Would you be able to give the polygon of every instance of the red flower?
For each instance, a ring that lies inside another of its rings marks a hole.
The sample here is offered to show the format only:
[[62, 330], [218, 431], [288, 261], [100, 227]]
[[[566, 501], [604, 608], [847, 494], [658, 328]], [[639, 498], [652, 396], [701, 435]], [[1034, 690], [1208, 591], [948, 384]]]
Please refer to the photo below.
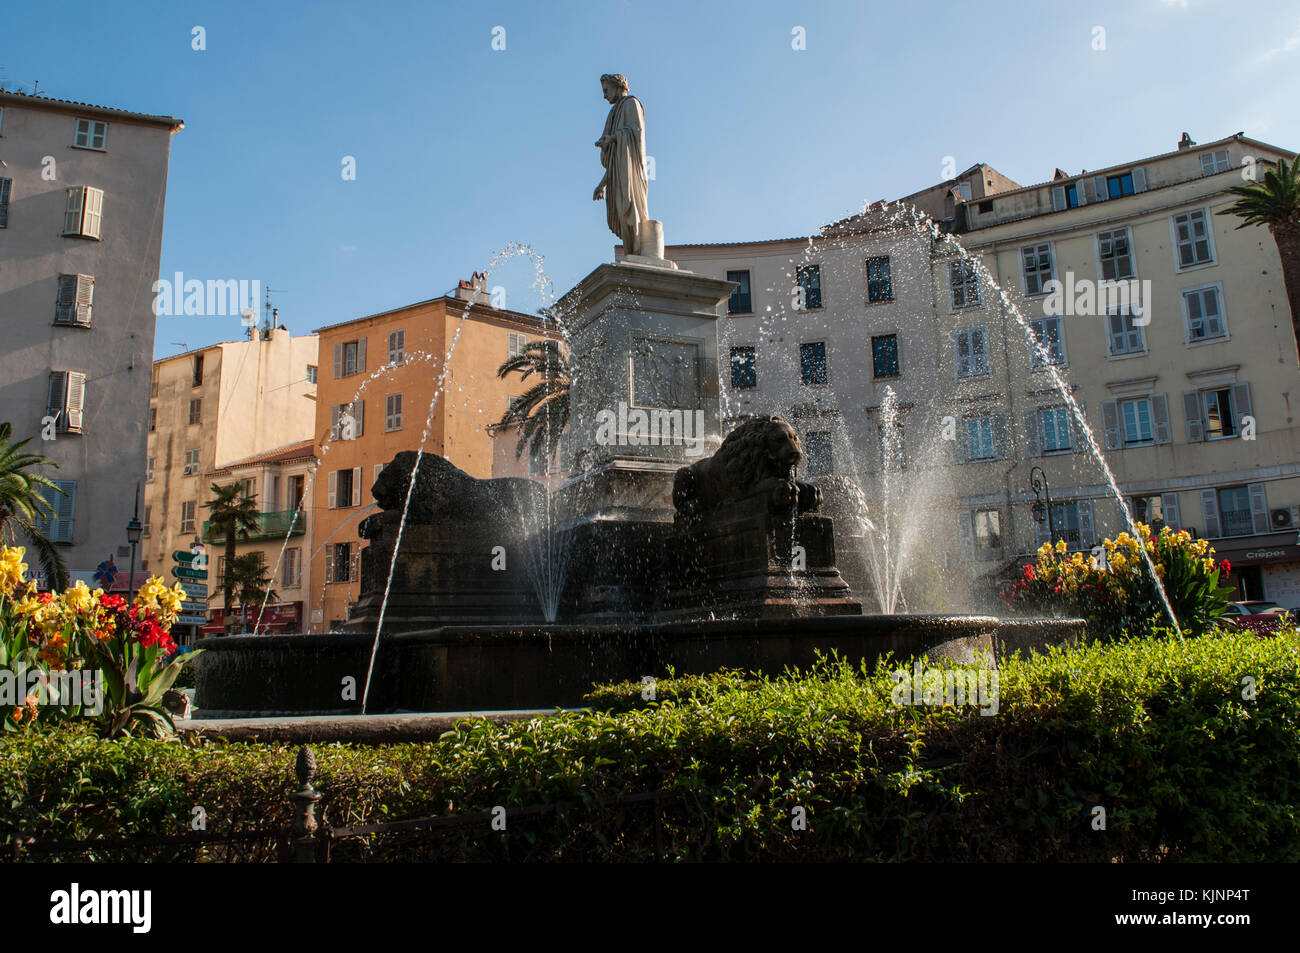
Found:
[[1029, 582], [1033, 581], [1035, 577], [1034, 573], [1034, 569], [1032, 565], [1025, 565], [1023, 573], [1025, 581]]
[[1231, 569], [1231, 564], [1226, 558], [1221, 561], [1219, 569], [1221, 574], [1226, 575], [1230, 573]]
[[54, 594], [48, 590], [37, 595], [38, 601], [43, 604], [51, 604], [54, 600]]
[[126, 602], [120, 595], [112, 594], [101, 597], [101, 604], [106, 608], [110, 610], [119, 611], [126, 607]]

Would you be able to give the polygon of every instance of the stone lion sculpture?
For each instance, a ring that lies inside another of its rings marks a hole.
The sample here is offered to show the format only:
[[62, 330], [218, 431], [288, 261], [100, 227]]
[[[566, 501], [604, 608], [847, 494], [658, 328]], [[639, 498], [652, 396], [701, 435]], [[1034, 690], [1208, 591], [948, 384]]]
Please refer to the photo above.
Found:
[[698, 515], [723, 504], [767, 493], [769, 506], [774, 510], [815, 511], [822, 501], [818, 487], [795, 480], [795, 470], [803, 455], [796, 431], [777, 415], [751, 416], [728, 435], [713, 456], [676, 471], [673, 490], [674, 507], [680, 516]]
[[[480, 527], [494, 526], [504, 521], [510, 525], [517, 525], [519, 513], [544, 506], [547, 492], [544, 486], [534, 481], [522, 478], [479, 479], [470, 476], [437, 454], [425, 453], [422, 458], [407, 517], [408, 521], [418, 524], [446, 523], [471, 524]], [[416, 451], [402, 451], [382, 471], [371, 488], [374, 499], [383, 510], [402, 512], [417, 457]]]

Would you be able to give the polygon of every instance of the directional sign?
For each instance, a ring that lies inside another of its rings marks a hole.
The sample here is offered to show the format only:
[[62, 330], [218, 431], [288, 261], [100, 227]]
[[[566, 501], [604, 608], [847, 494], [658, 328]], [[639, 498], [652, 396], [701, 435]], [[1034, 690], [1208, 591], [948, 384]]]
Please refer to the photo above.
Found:
[[196, 625], [201, 626], [206, 625], [208, 621], [206, 615], [188, 614], [183, 614], [177, 617], [177, 624], [184, 625]]
[[187, 564], [192, 563], [199, 554], [191, 551], [173, 551], [172, 556], [173, 560], [179, 563]]
[[176, 565], [171, 568], [171, 573], [174, 577], [179, 579], [200, 580], [205, 580], [209, 577], [207, 570], [198, 570], [180, 565]]
[[206, 584], [187, 581], [181, 581], [180, 584], [186, 596], [193, 600], [206, 600], [208, 593]]
[[206, 615], [207, 609], [207, 603], [187, 601], [182, 601], [181, 606], [181, 612], [185, 614], [201, 614]]

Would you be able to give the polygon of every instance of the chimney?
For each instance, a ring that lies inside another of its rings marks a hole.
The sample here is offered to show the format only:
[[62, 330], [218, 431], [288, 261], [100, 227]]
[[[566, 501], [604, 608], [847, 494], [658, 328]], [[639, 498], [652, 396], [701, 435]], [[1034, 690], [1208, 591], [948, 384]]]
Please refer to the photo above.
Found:
[[1188, 133], [1184, 131], [1177, 147], [1181, 151], [1187, 149], [1197, 144], [1191, 138]]
[[456, 298], [480, 305], [490, 305], [490, 297], [486, 285], [486, 276], [475, 270], [470, 281], [460, 280], [454, 294]]

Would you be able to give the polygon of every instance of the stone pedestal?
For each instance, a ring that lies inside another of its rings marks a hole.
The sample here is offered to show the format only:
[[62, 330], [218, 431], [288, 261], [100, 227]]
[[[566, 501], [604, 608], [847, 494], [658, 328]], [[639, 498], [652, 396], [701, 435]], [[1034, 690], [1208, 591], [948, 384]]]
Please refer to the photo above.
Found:
[[673, 519], [672, 486], [676, 470], [712, 454], [720, 444], [717, 309], [734, 288], [734, 283], [685, 271], [660, 257], [634, 256], [617, 263], [600, 265], [562, 298], [556, 308], [569, 329], [572, 354], [571, 417], [565, 444], [565, 466], [576, 475], [555, 492], [561, 532], [572, 535], [571, 551], [584, 557], [570, 566], [563, 616], [584, 621], [634, 617], [662, 592], [647, 562], [647, 550], [662, 555], [661, 541]]

